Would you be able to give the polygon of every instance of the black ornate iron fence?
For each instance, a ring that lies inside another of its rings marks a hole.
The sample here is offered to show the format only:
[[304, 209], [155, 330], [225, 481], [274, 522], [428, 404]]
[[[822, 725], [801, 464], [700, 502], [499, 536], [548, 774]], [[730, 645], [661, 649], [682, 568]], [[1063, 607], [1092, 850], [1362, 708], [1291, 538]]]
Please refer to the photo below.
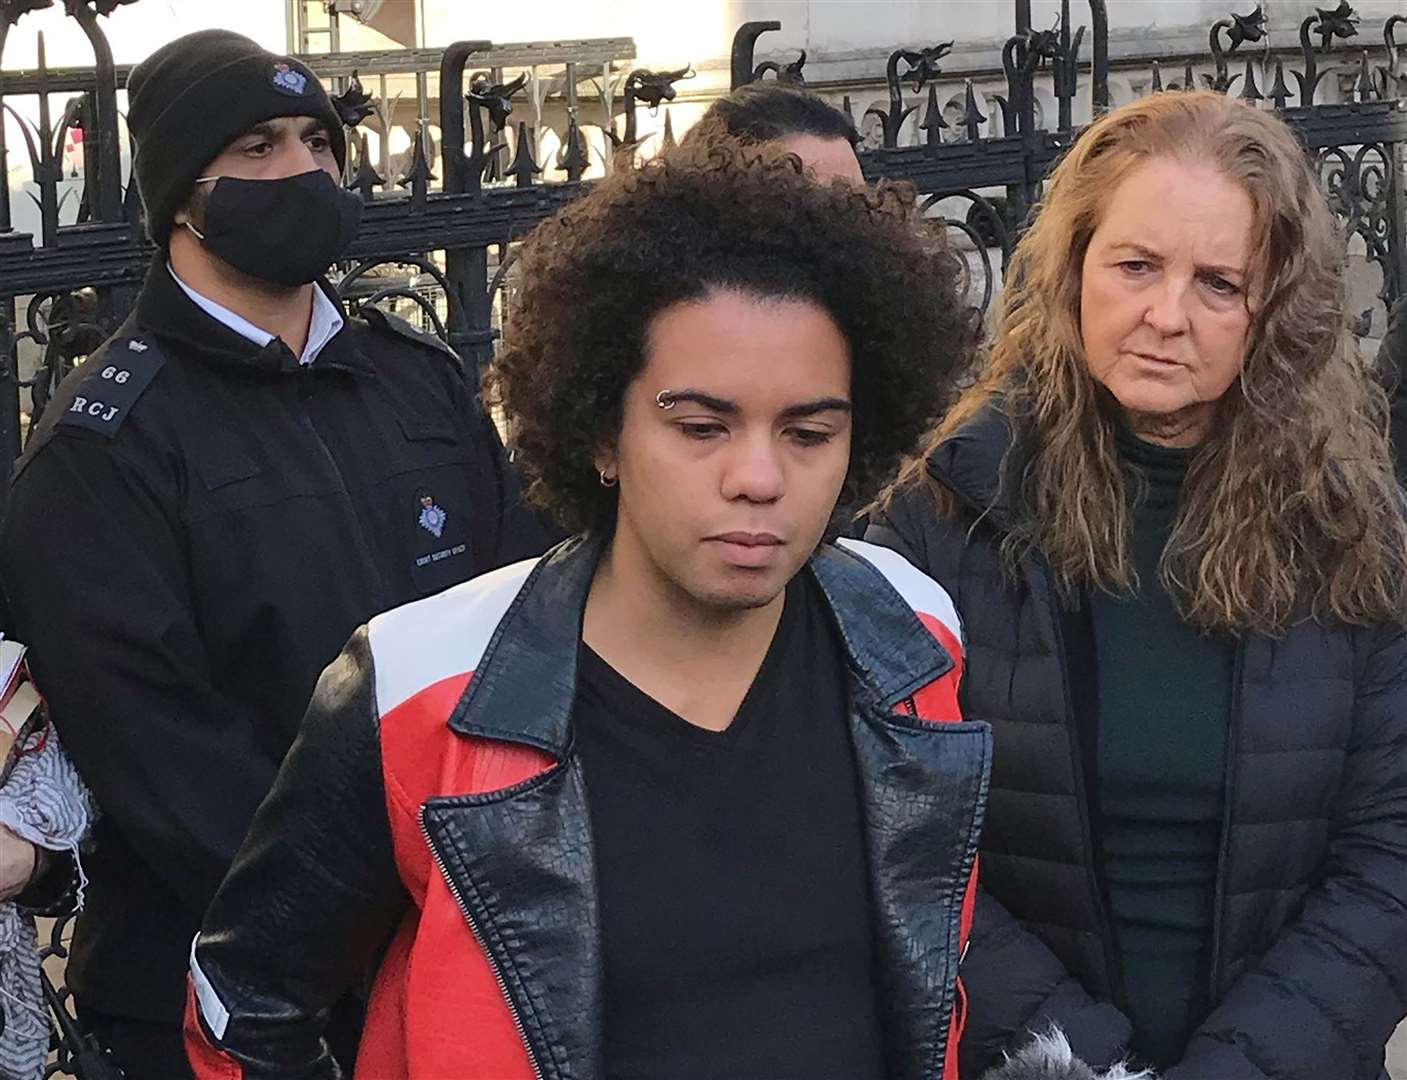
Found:
[[[691, 70], [626, 69], [635, 51], [628, 38], [510, 45], [465, 40], [447, 48], [305, 56], [330, 85], [353, 150], [345, 182], [367, 201], [361, 232], [336, 277], [341, 294], [356, 304], [405, 303], [476, 366], [490, 358], [515, 240], [578, 194], [594, 159], [605, 169], [653, 135], [670, 144], [674, 136], [668, 105]], [[41, 36], [34, 70], [0, 70], [0, 104], [22, 131], [38, 214], [37, 234], [15, 230], [8, 184], [0, 185], [0, 462], [8, 464], [21, 448], [23, 390], [31, 419], [41, 413], [59, 380], [125, 318], [154, 249], [145, 241], [135, 187], [124, 179], [119, 94], [129, 70], [115, 64], [98, 18], [133, 0], [62, 0], [92, 46], [93, 67], [50, 69]], [[1085, 27], [1074, 28], [1068, 0], [1051, 30], [1033, 28], [1030, 0], [1013, 0], [1015, 31], [1001, 50], [1001, 73], [963, 78], [959, 94], [943, 66], [953, 41], [897, 49], [883, 72], [887, 98], [858, 117], [875, 144], [860, 153], [866, 177], [908, 179], [932, 211], [967, 207], [942, 219], [963, 239], [982, 277], [979, 304], [990, 303], [1020, 227], [1039, 198], [1043, 176], [1079, 132], [1074, 119], [1086, 74], [1092, 114], [1112, 104], [1106, 0], [1088, 0], [1090, 60], [1084, 61]], [[1209, 28], [1209, 57], [1166, 80], [1155, 61], [1148, 74], [1147, 92], [1169, 92], [1200, 85], [1277, 110], [1305, 142], [1362, 263], [1380, 276], [1376, 301], [1359, 319], [1364, 332], [1407, 287], [1407, 45], [1407, 14], [1388, 17], [1380, 37], [1343, 63], [1332, 63], [1361, 32], [1360, 20], [1346, 1], [1302, 20], [1297, 50], [1248, 52], [1241, 47], [1267, 41], [1265, 13], [1231, 14]], [[47, 1074], [111, 1080], [112, 1064], [83, 1034], [62, 986], [46, 985], [56, 1050]], [[756, 46], [779, 22], [751, 22], [737, 29], [731, 56], [732, 85], [769, 77], [804, 83], [805, 56], [756, 62]], [[387, 80], [413, 81], [415, 94], [411, 147], [397, 166], [387, 149], [396, 110]], [[544, 140], [543, 102], [560, 96], [566, 121], [551, 160], [538, 160]], [[54, 0], [0, 0], [0, 51], [21, 16], [51, 6]], [[63, 176], [62, 152], [71, 131], [82, 134], [76, 203], [71, 179]], [[47, 931], [45, 954], [63, 959], [66, 919]], [[637, 104], [664, 110], [657, 131], [639, 131]], [[4, 101], [22, 97], [37, 99], [37, 124]], [[20, 378], [20, 348], [41, 354], [32, 376]], [[1048, 76], [1053, 109], [1037, 109], [1038, 87]], [[428, 80], [438, 77], [438, 124], [432, 124]], [[594, 123], [579, 92], [600, 103]], [[438, 178], [429, 142], [439, 128]], [[372, 154], [366, 129], [376, 129], [381, 152]], [[6, 161], [5, 124], [0, 122], [0, 161]], [[69, 95], [56, 117], [51, 97]]]
[[[636, 105], [664, 106], [662, 139], [674, 139], [668, 104], [690, 71], [622, 70], [635, 53], [628, 39], [505, 46], [470, 40], [445, 48], [306, 57], [331, 85], [353, 149], [346, 182], [367, 200], [366, 214], [341, 285], [357, 302], [408, 301], [424, 312], [425, 321], [478, 366], [491, 356], [495, 318], [513, 241], [576, 194], [595, 152], [608, 169], [613, 155], [640, 146]], [[127, 72], [115, 65], [97, 18], [133, 0], [63, 0], [93, 46], [93, 68], [49, 70], [41, 41], [35, 70], [0, 72], [0, 98], [36, 97], [39, 123], [22, 122], [40, 216], [38, 237], [13, 229], [9, 190], [0, 190], [0, 361], [0, 459], [13, 459], [21, 446], [21, 390], [30, 390], [29, 414], [38, 415], [61, 376], [124, 317], [152, 252], [143, 238], [136, 187], [123, 181], [118, 94]], [[962, 108], [950, 120], [938, 94], [952, 41], [896, 50], [885, 67], [888, 104], [869, 107], [880, 145], [861, 154], [866, 176], [909, 179], [935, 210], [967, 205], [944, 220], [969, 240], [985, 306], [999, 283], [998, 267], [1039, 193], [1042, 177], [1078, 132], [1073, 120], [1082, 71], [1088, 70], [1094, 113], [1111, 102], [1106, 0], [1089, 0], [1091, 62], [1081, 60], [1086, 28], [1073, 26], [1068, 0], [1054, 29], [1033, 29], [1030, 0], [1014, 0], [1015, 32], [1001, 52], [1003, 78], [984, 114], [973, 78], [966, 79]], [[1363, 49], [1350, 68], [1325, 63], [1332, 48], [1359, 35], [1359, 18], [1346, 2], [1303, 20], [1298, 56], [1247, 55], [1242, 73], [1229, 71], [1242, 46], [1266, 38], [1262, 9], [1217, 21], [1208, 36], [1213, 73], [1201, 75], [1206, 86], [1278, 109], [1314, 153], [1343, 221], [1381, 277], [1380, 302], [1407, 288], [1402, 155], [1407, 142], [1407, 40], [1407, 16], [1392, 16], [1382, 28], [1382, 48]], [[412, 152], [397, 177], [384, 176], [392, 104], [386, 101], [387, 76], [414, 76], [417, 102]], [[733, 84], [766, 76], [804, 82], [804, 54], [789, 63], [753, 61], [758, 40], [779, 23], [749, 23], [737, 30], [732, 57]], [[73, 223], [61, 225], [61, 148], [69, 131], [82, 132], [81, 190]], [[560, 93], [567, 117], [554, 161], [538, 162], [543, 98]], [[24, 13], [50, 6], [53, 0], [0, 0], [0, 46]], [[426, 76], [438, 72], [439, 179], [433, 170]], [[43, 349], [34, 377], [20, 381], [17, 350], [26, 340]], [[1037, 111], [1037, 85], [1049, 74], [1055, 126], [1043, 127]], [[589, 80], [602, 104], [599, 122], [586, 121], [577, 91]], [[1319, 102], [1327, 76], [1348, 72], [1346, 101]], [[381, 161], [372, 160], [364, 129], [380, 120]], [[389, 284], [383, 271], [395, 262], [415, 271]], [[1196, 84], [1191, 62], [1166, 89]], [[513, 115], [528, 97], [538, 124]], [[72, 94], [56, 120], [49, 99]], [[1155, 62], [1148, 89], [1165, 89]], [[380, 80], [379, 100], [362, 84]], [[470, 64], [485, 69], [465, 81]]]
[[[1363, 48], [1348, 65], [1326, 63], [1335, 42], [1357, 37], [1361, 20], [1346, 0], [1335, 9], [1318, 9], [1299, 24], [1296, 54], [1245, 56], [1243, 72], [1230, 73], [1232, 58], [1244, 44], [1265, 40], [1267, 29], [1263, 7], [1217, 20], [1209, 30], [1209, 50], [1214, 73], [1198, 72], [1189, 59], [1179, 81], [1165, 83], [1157, 61], [1150, 66], [1149, 93], [1204, 87], [1277, 111], [1315, 157], [1329, 198], [1348, 237], [1362, 246], [1361, 258], [1381, 277], [1376, 293], [1354, 322], [1360, 336], [1381, 323], [1391, 302], [1407, 291], [1407, 15], [1390, 15], [1381, 28], [1382, 50]], [[1080, 80], [1083, 25], [1073, 32], [1069, 0], [1062, 0], [1062, 14], [1053, 30], [1032, 29], [1030, 0], [1015, 0], [1016, 32], [1002, 48], [1004, 91], [994, 93], [1001, 134], [979, 107], [973, 78], [965, 79], [964, 103], [955, 124], [947, 119], [938, 94], [941, 65], [954, 42], [894, 51], [885, 70], [889, 105], [866, 110], [877, 119], [880, 145], [859, 155], [867, 178], [897, 177], [913, 182], [929, 207], [954, 198], [969, 204], [964, 220], [947, 222], [972, 239], [985, 278], [981, 303], [989, 303], [997, 277], [990, 252], [1008, 256], [1023, 221], [1038, 200], [1044, 175], [1080, 132], [1072, 120]], [[1094, 116], [1111, 106], [1106, 0], [1088, 0], [1093, 29], [1089, 89]], [[789, 71], [773, 64], [751, 65], [758, 37], [780, 24], [751, 22], [737, 32], [732, 63], [734, 85], [767, 72], [801, 81], [799, 64]], [[1038, 77], [1049, 71], [1056, 124], [1049, 129], [1039, 125], [1034, 92]], [[1337, 77], [1340, 101], [1320, 100], [1327, 77]], [[913, 117], [911, 145], [900, 145], [906, 121]], [[907, 80], [915, 97], [906, 100], [902, 86]], [[1005, 197], [980, 192], [1005, 187]], [[1290, 91], [1287, 73], [1298, 87]]]

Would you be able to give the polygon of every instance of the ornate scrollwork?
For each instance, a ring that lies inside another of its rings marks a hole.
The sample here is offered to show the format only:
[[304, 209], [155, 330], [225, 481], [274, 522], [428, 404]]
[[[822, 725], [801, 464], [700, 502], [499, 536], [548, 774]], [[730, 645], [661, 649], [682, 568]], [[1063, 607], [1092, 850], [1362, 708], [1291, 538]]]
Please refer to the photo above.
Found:
[[[41, 983], [49, 1012], [54, 1048], [53, 1060], [45, 1067], [44, 1078], [73, 1075], [83, 1080], [122, 1080], [124, 1075], [113, 1057], [84, 1032], [73, 1012], [71, 992], [64, 986], [55, 987], [45, 971], [41, 975]], [[66, 960], [68, 956], [67, 942], [74, 917], [66, 916], [54, 921], [40, 950], [41, 961], [51, 958]]]
[[1388, 18], [1384, 25], [1383, 35], [1387, 56], [1387, 65], [1379, 69], [1380, 97], [1385, 100], [1395, 97], [1407, 98], [1407, 43], [1398, 43], [1396, 35], [1398, 26], [1407, 28], [1407, 15], [1393, 15]]
[[52, 6], [53, 0], [0, 0], [0, 25], [13, 26], [22, 17], [26, 14], [46, 9]]
[[[395, 258], [366, 260], [360, 263], [338, 280], [335, 287], [339, 295], [355, 312], [366, 306], [376, 306], [388, 300], [408, 300], [416, 305], [435, 334], [449, 344], [447, 329], [434, 304], [419, 287], [418, 279], [423, 273], [445, 298], [450, 321], [454, 322], [457, 315], [455, 293], [443, 271], [425, 256], [409, 255]], [[375, 282], [379, 279], [372, 271], [389, 266], [414, 268], [415, 273], [404, 285], [397, 281], [370, 289], [356, 287], [363, 281]]]
[[1319, 50], [1328, 53], [1335, 39], [1345, 40], [1356, 35], [1359, 17], [1347, 0], [1340, 0], [1338, 7], [1331, 9], [1316, 9], [1316, 13], [1304, 19], [1300, 26], [1299, 35], [1304, 71], [1294, 73], [1300, 87], [1300, 105], [1311, 106], [1319, 83], [1330, 69], [1319, 72], [1315, 50], [1311, 36], [1318, 33], [1320, 40]]
[[[106, 16], [110, 15], [120, 6], [137, 2], [137, 0], [95, 0], [94, 8], [99, 15]], [[68, 14], [73, 14], [73, 9], [86, 0], [65, 0], [65, 7]]]
[[[955, 42], [950, 41], [917, 50], [899, 49], [892, 53], [886, 64], [886, 77], [889, 99], [888, 110], [872, 106], [864, 115], [875, 115], [880, 119], [884, 146], [891, 148], [898, 146], [898, 136], [904, 122], [918, 106], [903, 104], [902, 83], [907, 80], [916, 94], [925, 86], [941, 76], [940, 61], [952, 51]], [[905, 64], [905, 71], [901, 73], [898, 66]]]
[[[1238, 76], [1229, 75], [1227, 57], [1245, 43], [1262, 41], [1266, 33], [1266, 17], [1263, 7], [1259, 3], [1252, 13], [1243, 15], [1232, 13], [1214, 23], [1209, 34], [1209, 44], [1215, 66], [1215, 76], [1202, 76], [1209, 88], [1217, 92], [1226, 93], [1233, 87]], [[1227, 44], [1222, 44], [1223, 33]]]
[[[991, 201], [970, 189], [931, 194], [922, 203], [921, 210], [926, 214], [945, 199], [962, 198], [970, 204], [965, 219], [959, 220], [940, 214], [935, 217], [944, 226], [965, 236], [972, 244], [972, 257], [980, 268], [982, 283], [981, 299], [973, 306], [985, 317], [993, 298], [998, 277], [998, 270], [993, 264], [991, 249], [995, 247], [1002, 252], [1003, 270], [1010, 255], [1011, 242], [1001, 213]], [[964, 256], [961, 286], [963, 293], [970, 295], [973, 290], [973, 262]]]
[[[1078, 54], [1084, 31], [1083, 25], [1071, 38], [1067, 19], [1062, 18], [1049, 30], [1027, 30], [1008, 39], [1003, 47], [1002, 62], [1008, 85], [1008, 94], [996, 96], [1002, 111], [1005, 130], [1009, 135], [1019, 130], [1026, 106], [1033, 103], [1034, 80], [1036, 73], [1050, 63], [1053, 69], [1055, 95], [1060, 105], [1060, 127], [1065, 130], [1070, 126], [1071, 104], [1076, 90]], [[1068, 3], [1063, 8], [1062, 15], [1068, 15]]]
[[625, 99], [636, 104], [642, 103], [651, 108], [657, 108], [664, 102], [676, 99], [677, 93], [674, 83], [684, 79], [693, 78], [695, 73], [690, 65], [682, 69], [658, 72], [642, 69], [632, 71], [625, 84], [624, 91]]
[[623, 90], [624, 134], [620, 137], [616, 137], [613, 125], [605, 130], [609, 140], [618, 151], [629, 151], [639, 144], [636, 110], [639, 104], [644, 104], [654, 110], [664, 103], [675, 100], [677, 92], [674, 82], [695, 77], [695, 70], [689, 65], [684, 68], [658, 72], [647, 69], [635, 69], [626, 79]]
[[759, 80], [767, 73], [772, 73], [778, 82], [788, 84], [801, 86], [805, 84], [805, 79], [802, 71], [807, 58], [807, 50], [801, 49], [796, 60], [783, 66], [774, 61], [766, 61], [758, 64], [753, 71], [753, 80]]
[[1356, 35], [1360, 19], [1348, 0], [1342, 0], [1334, 9], [1316, 9], [1317, 26], [1314, 30], [1321, 38], [1321, 51], [1328, 52], [1334, 38], [1345, 40]]
[[[469, 109], [471, 133], [471, 169], [485, 180], [494, 181], [502, 178], [501, 155], [507, 143], [499, 138], [506, 127], [513, 110], [513, 97], [527, 84], [528, 74], [524, 73], [507, 83], [494, 83], [488, 73], [478, 72], [471, 78], [469, 91], [465, 96]], [[487, 115], [492, 130], [485, 131], [484, 116]]]
[[346, 87], [341, 94], [331, 97], [332, 104], [344, 126], [356, 127], [375, 111], [371, 96], [364, 88], [358, 77], [358, 73], [354, 70]]
[[1345, 234], [1358, 236], [1365, 246], [1365, 258], [1381, 270], [1382, 285], [1377, 298], [1385, 305], [1393, 298], [1393, 254], [1396, 232], [1391, 212], [1391, 176], [1393, 153], [1391, 146], [1378, 143], [1369, 143], [1358, 147], [1344, 146], [1326, 147], [1316, 154], [1322, 183], [1332, 209], [1340, 221]]
[[111, 330], [99, 320], [97, 293], [92, 289], [83, 289], [73, 292], [33, 296], [26, 312], [27, 330], [16, 337], [16, 341], [29, 340], [43, 348], [42, 358], [34, 376], [24, 384], [31, 390], [32, 426], [41, 417], [54, 391], [78, 362], [97, 348]]

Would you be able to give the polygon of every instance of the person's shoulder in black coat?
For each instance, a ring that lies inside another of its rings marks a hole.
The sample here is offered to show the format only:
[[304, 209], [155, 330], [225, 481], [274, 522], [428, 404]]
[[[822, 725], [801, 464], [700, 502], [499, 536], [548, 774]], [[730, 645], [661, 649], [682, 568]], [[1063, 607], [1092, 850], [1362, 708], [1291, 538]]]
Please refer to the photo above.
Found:
[[[968, 1000], [968, 1017], [960, 1049], [962, 1074], [978, 1076], [1007, 1062], [1012, 1071], [997, 1074], [1010, 1080], [1026, 1076], [1045, 1076], [1030, 1058], [1058, 1057], [1061, 1046], [1081, 1061], [1102, 1068], [1115, 1066], [1125, 1054], [1132, 1032], [1130, 1021], [1112, 1004], [1094, 998], [1043, 942], [1023, 926], [986, 890], [980, 892], [971, 939], [960, 970]], [[974, 515], [956, 504], [952, 515], [945, 514], [931, 486], [931, 478], [916, 474], [869, 514], [865, 539], [898, 552], [946, 588], [965, 620], [964, 607], [978, 603], [1002, 603], [1000, 598], [970, 589], [965, 597], [959, 570], [964, 544], [997, 542], [994, 537], [973, 536]], [[1055, 1030], [1064, 1038], [1041, 1043]], [[1068, 1075], [1095, 1076], [1089, 1072]]]

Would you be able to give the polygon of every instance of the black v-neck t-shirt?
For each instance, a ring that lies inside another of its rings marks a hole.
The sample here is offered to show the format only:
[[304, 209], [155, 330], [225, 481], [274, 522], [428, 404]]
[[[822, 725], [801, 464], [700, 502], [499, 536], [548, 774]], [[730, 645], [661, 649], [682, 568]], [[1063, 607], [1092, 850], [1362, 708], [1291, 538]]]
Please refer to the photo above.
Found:
[[783, 614], [768, 653], [732, 724], [720, 733], [697, 728], [646, 695], [583, 644], [573, 728], [584, 769], [596, 854], [604, 977], [604, 1063], [607, 1080], [875, 1080], [884, 1076], [884, 1056], [873, 969], [872, 922], [858, 783], [849, 731], [843, 652], [823, 597], [813, 583], [798, 577], [788, 588]]

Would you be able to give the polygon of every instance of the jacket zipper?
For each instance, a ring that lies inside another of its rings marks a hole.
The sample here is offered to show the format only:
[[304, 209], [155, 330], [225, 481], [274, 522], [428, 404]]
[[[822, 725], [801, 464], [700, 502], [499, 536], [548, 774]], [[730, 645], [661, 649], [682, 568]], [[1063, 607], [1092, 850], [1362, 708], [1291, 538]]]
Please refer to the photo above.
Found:
[[422, 807], [418, 816], [422, 835], [433, 859], [471, 930], [472, 934], [488, 961], [526, 1052], [535, 1077], [539, 1080], [546, 1080], [527, 1035], [520, 1013], [509, 992], [505, 979], [497, 962], [485, 944], [476, 920], [468, 908], [458, 887], [439, 856], [431, 840], [425, 820], [425, 807]]
[[[1077, 805], [1086, 859], [1087, 879], [1099, 924], [1097, 929], [1111, 990], [1122, 1010], [1127, 1006], [1122, 977], [1117, 968], [1112, 931], [1106, 903], [1094, 864], [1093, 836], [1086, 799], [1088, 790], [1078, 739], [1078, 726], [1070, 691], [1066, 648], [1059, 613], [1059, 598], [1048, 578], [1042, 575], [1042, 582], [1049, 601], [1055, 640], [1060, 663], [1067, 732], [1072, 751], [1072, 764], [1077, 786]], [[939, 481], [982, 520], [992, 508], [982, 506], [934, 468], [930, 462], [926, 467]]]
[[[962, 983], [960, 969], [971, 943], [970, 937], [962, 943], [957, 964], [958, 969], [954, 982], [954, 998], [942, 1018], [941, 1028], [945, 1038], [954, 1033], [960, 1039], [966, 1026], [967, 1014], [967, 1001], [965, 989]], [[904, 713], [913, 718], [919, 717], [914, 696], [908, 696], [899, 703]], [[957, 907], [958, 938], [961, 938], [961, 929], [966, 893], [966, 876]], [[946, 1058], [947, 1050], [946, 1045], [944, 1055], [939, 1059], [937, 1077], [941, 1080], [946, 1080]], [[954, 1011], [958, 1015], [956, 1031], [952, 1031]], [[968, 866], [968, 877], [973, 872]]]
[[[962, 941], [954, 976], [954, 992], [948, 1008], [944, 1010], [940, 1027], [945, 1042], [944, 1052], [938, 1059], [935, 1077], [939, 1080], [960, 1080], [957, 1076], [947, 1077], [948, 1039], [955, 1038], [959, 1044], [966, 1028], [968, 1009], [967, 997], [961, 974], [961, 967], [971, 943], [970, 934], [968, 940]], [[967, 888], [978, 854], [974, 852], [973, 861], [967, 864], [959, 890], [954, 920], [957, 930], [956, 937], [960, 939]]]
[[1071, 762], [1076, 782], [1076, 800], [1085, 855], [1087, 881], [1095, 907], [1098, 924], [1097, 930], [1109, 980], [1109, 988], [1122, 1010], [1127, 1008], [1126, 993], [1117, 960], [1106, 902], [1095, 864], [1095, 854], [1089, 807], [1087, 803], [1089, 789], [1078, 739], [1078, 724], [1070, 691], [1067, 651], [1060, 616], [1059, 598], [1049, 580], [1042, 578], [1050, 606], [1051, 619], [1060, 662], [1061, 682], [1066, 721], [1067, 741], [1071, 749]]
[[366, 565], [369, 577], [380, 596], [378, 608], [387, 607], [384, 576], [377, 571], [377, 561], [374, 557], [366, 537], [366, 529], [342, 470], [314, 422], [308, 404], [313, 392], [313, 375], [309, 367], [302, 367], [298, 373], [297, 398], [302, 421], [309, 430], [336, 478], [340, 492], [346, 498], [349, 515], [353, 523], [353, 540]]
[[1214, 893], [1211, 958], [1209, 968], [1209, 1004], [1215, 1004], [1219, 989], [1223, 939], [1226, 867], [1229, 855], [1237, 738], [1240, 723], [1245, 644], [1244, 638], [1237, 643], [1233, 667], [1232, 702], [1226, 737], [1223, 785], [1223, 808]]

